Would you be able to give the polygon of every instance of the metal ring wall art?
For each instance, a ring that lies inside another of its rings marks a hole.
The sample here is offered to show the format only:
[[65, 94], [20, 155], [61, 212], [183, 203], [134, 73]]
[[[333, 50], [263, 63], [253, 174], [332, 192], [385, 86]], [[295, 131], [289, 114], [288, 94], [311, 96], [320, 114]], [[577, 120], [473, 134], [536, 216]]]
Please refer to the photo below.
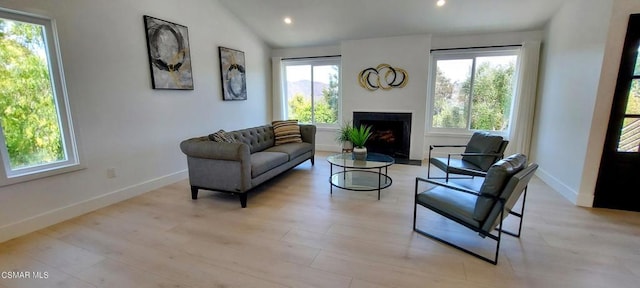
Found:
[[370, 91], [374, 91], [378, 89], [389, 90], [393, 88], [401, 88], [405, 87], [408, 81], [408, 73], [403, 69], [393, 67], [387, 64], [381, 64], [374, 68], [367, 68], [361, 71], [358, 76], [360, 86]]

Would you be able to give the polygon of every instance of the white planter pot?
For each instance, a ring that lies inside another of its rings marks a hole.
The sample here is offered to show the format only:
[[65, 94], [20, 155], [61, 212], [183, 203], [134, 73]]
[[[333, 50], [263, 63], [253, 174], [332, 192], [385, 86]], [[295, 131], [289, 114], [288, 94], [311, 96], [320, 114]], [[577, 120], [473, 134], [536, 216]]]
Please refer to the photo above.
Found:
[[352, 142], [348, 141], [346, 141], [342, 143], [342, 151], [345, 152], [351, 152], [353, 150], [353, 146]]
[[367, 157], [367, 151], [366, 147], [358, 148], [359, 147], [354, 147], [353, 150], [353, 156], [354, 160], [365, 161]]

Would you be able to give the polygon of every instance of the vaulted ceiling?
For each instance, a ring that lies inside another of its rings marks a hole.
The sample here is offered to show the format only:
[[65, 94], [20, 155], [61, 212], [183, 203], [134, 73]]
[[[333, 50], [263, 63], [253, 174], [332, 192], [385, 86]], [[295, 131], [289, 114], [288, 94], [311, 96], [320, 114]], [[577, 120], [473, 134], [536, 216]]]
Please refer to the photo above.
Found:
[[[273, 48], [286, 48], [329, 45], [336, 45], [343, 40], [347, 40], [419, 34], [448, 35], [458, 35], [531, 30], [541, 29], [566, 0], [446, 0], [446, 4], [440, 8], [436, 4], [437, 0], [217, 0], [225, 7], [234, 14], [269, 45]], [[285, 16], [293, 19], [291, 24], [284, 23]]]

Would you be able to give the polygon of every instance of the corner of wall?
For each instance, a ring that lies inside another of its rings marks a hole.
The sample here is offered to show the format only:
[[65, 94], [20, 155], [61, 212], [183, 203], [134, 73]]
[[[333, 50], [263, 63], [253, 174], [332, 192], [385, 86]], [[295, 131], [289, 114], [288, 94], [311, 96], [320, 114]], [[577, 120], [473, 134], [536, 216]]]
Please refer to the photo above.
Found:
[[578, 192], [573, 189], [565, 184], [557, 178], [541, 167], [537, 170], [536, 174], [542, 181], [548, 185], [554, 190], [560, 194], [568, 200], [575, 205], [579, 205], [578, 198]]

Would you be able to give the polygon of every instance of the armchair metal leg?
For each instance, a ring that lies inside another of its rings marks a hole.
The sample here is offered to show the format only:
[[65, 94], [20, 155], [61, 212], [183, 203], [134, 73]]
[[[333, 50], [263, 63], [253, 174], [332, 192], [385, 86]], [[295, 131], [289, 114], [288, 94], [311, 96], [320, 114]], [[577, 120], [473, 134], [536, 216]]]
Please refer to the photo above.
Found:
[[[414, 217], [414, 224], [413, 230], [418, 233], [422, 235], [457, 249], [473, 256], [477, 258], [490, 263], [497, 266], [499, 254], [500, 244], [502, 233], [502, 229], [498, 229], [498, 235], [490, 234], [483, 233], [484, 236], [488, 237], [496, 242], [495, 253], [493, 259], [489, 258], [485, 256], [445, 240], [444, 239], [424, 231], [420, 229], [416, 228], [416, 222]], [[501, 220], [503, 215], [502, 211], [500, 217]], [[502, 226], [502, 220], [499, 225]]]
[[519, 221], [518, 225], [518, 229], [517, 233], [505, 230], [501, 228], [503, 226], [500, 226], [500, 229], [495, 229], [514, 237], [519, 238], [521, 234], [525, 206], [526, 202], [527, 190], [528, 186], [524, 188], [523, 197], [523, 201], [521, 207], [520, 212], [509, 211], [509, 214], [519, 218], [518, 222]]

